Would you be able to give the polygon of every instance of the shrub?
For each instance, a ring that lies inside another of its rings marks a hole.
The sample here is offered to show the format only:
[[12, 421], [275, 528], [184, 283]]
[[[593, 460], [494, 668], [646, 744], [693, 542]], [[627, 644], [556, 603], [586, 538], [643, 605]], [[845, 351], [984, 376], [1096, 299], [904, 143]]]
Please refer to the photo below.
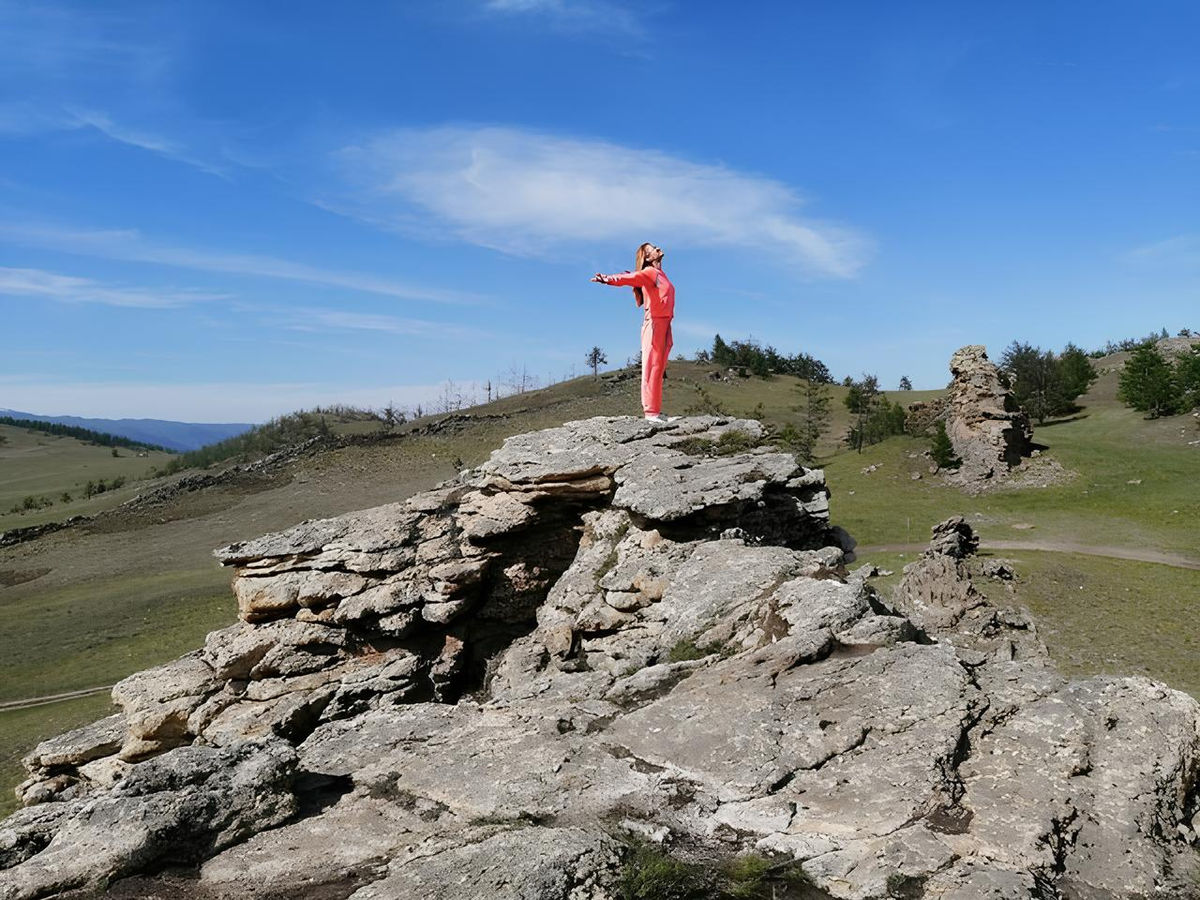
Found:
[[668, 656], [668, 661], [672, 663], [697, 660], [709, 655], [708, 651], [703, 650], [696, 645], [694, 641], [686, 639], [680, 639], [670, 650]]
[[707, 456], [711, 457], [735, 455], [760, 446], [762, 441], [738, 430], [730, 430], [725, 432], [716, 440], [706, 438], [694, 437], [687, 438], [672, 445], [676, 449], [693, 456]]
[[700, 867], [670, 856], [664, 849], [647, 844], [636, 845], [621, 872], [617, 895], [623, 900], [697, 900], [710, 895]]

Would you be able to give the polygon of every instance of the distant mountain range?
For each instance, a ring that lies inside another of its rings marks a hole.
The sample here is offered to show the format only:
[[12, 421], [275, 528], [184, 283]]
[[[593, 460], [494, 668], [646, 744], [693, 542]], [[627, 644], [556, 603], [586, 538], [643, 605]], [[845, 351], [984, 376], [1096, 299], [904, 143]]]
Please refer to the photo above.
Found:
[[152, 419], [116, 419], [86, 418], [74, 416], [48, 416], [8, 409], [0, 409], [0, 415], [20, 419], [57, 423], [125, 437], [137, 441], [157, 445], [181, 452], [196, 449], [242, 433], [256, 426], [245, 423], [190, 423]]

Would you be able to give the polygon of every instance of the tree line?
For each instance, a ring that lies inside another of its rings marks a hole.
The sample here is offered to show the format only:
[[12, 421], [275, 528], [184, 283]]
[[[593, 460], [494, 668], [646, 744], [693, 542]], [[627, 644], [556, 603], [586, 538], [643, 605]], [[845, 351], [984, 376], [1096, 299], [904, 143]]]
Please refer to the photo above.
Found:
[[817, 358], [802, 352], [789, 356], [782, 354], [771, 345], [764, 347], [752, 338], [744, 341], [735, 340], [727, 342], [717, 333], [714, 338], [711, 350], [699, 350], [694, 357], [696, 362], [711, 363], [728, 368], [743, 368], [752, 375], [764, 377], [774, 374], [783, 374], [830, 385], [833, 379], [827, 366]]
[[369, 411], [339, 406], [297, 412], [280, 416], [241, 434], [177, 455], [157, 471], [158, 475], [169, 475], [192, 467], [203, 468], [226, 460], [259, 458], [318, 436], [328, 436], [331, 432], [326, 416], [333, 415], [341, 419], [375, 420], [379, 416]]
[[81, 427], [32, 419], [21, 419], [8, 416], [0, 416], [0, 424], [14, 426], [38, 431], [56, 436], [73, 438], [86, 443], [102, 446], [171, 453], [175, 452], [164, 447], [135, 440], [118, 435], [95, 431]]

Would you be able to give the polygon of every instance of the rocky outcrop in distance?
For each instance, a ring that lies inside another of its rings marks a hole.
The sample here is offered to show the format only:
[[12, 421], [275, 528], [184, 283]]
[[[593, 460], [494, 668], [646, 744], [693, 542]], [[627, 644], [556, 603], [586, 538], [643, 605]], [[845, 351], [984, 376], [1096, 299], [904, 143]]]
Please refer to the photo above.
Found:
[[954, 352], [949, 364], [952, 380], [946, 396], [911, 404], [906, 409], [906, 430], [909, 434], [931, 436], [938, 421], [944, 422], [955, 453], [962, 462], [958, 468], [946, 474], [947, 480], [971, 493], [976, 493], [1004, 481], [1012, 470], [1032, 454], [1032, 428], [1028, 415], [1017, 405], [1006, 377], [988, 358], [984, 346], [968, 345]]
[[1200, 709], [1192, 698], [1142, 678], [1068, 681], [1057, 673], [1027, 613], [990, 604], [971, 581], [975, 536], [960, 518], [939, 525], [929, 550], [908, 567], [891, 606], [844, 563], [822, 473], [764, 445], [757, 423], [701, 416], [667, 424], [603, 417], [509, 439], [482, 467], [408, 501], [300, 526], [217, 552], [233, 568], [240, 623], [210, 635], [204, 648], [116, 686], [117, 715], [41, 744], [26, 760], [25, 808], [0, 824], [0, 899], [25, 900], [122, 881], [121, 897], [153, 896], [170, 877], [174, 894], [201, 897], [501, 898], [595, 900], [620, 897], [646, 845], [717, 872], [723, 862], [753, 852], [779, 877], [777, 896], [859, 898], [1187, 897], [1194, 882]]
[[946, 428], [955, 452], [963, 462], [953, 476], [962, 486], [1002, 479], [1032, 451], [1032, 428], [1028, 415], [1017, 405], [1005, 376], [988, 358], [984, 346], [970, 345], [957, 350], [949, 362], [952, 379], [947, 400]]

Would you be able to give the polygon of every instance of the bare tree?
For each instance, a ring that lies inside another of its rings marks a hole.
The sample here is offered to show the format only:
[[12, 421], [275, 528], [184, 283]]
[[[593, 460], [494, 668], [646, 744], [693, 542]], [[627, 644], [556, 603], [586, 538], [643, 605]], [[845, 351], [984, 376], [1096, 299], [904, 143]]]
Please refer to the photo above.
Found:
[[510, 393], [522, 394], [536, 387], [537, 378], [528, 372], [527, 366], [523, 364], [518, 368], [517, 364], [513, 363], [504, 375], [504, 384], [510, 389]]
[[438, 401], [437, 411], [441, 413], [447, 413], [461, 408], [462, 404], [462, 396], [454, 382], [449, 379], [443, 385]]

